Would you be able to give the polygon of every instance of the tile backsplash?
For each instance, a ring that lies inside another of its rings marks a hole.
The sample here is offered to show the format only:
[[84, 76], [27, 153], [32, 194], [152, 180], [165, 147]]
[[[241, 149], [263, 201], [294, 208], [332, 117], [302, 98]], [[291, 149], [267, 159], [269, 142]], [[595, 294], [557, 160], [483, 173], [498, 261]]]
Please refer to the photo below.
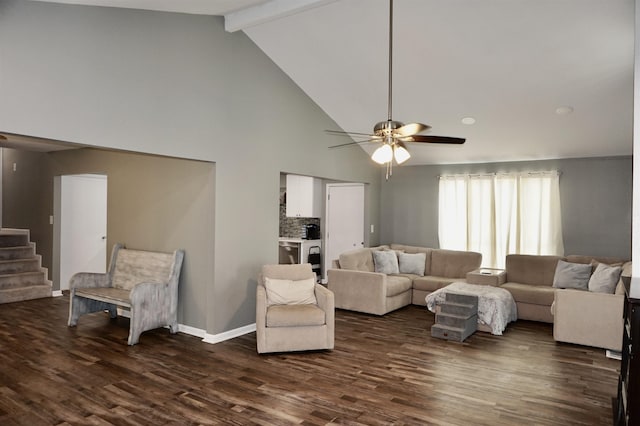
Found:
[[303, 226], [307, 224], [315, 224], [320, 226], [320, 218], [308, 218], [286, 217], [286, 204], [281, 202], [279, 208], [279, 237], [296, 238], [303, 238]]

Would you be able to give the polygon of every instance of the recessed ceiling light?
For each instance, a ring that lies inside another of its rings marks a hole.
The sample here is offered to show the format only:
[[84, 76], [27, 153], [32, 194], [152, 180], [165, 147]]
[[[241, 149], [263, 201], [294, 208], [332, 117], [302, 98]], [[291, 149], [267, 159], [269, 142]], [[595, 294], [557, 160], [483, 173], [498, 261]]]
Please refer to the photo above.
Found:
[[559, 115], [566, 115], [570, 114], [574, 111], [573, 107], [569, 106], [561, 106], [557, 108], [556, 108], [555, 112]]
[[461, 122], [466, 125], [471, 125], [475, 124], [476, 121], [475, 118], [471, 117], [465, 117], [461, 119]]

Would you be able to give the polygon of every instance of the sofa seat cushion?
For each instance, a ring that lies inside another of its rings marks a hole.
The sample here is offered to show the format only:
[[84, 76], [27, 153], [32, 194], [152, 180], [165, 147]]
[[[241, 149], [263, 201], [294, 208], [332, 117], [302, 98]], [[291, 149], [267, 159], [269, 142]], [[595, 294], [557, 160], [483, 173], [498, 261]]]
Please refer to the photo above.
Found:
[[387, 289], [386, 296], [389, 297], [395, 296], [410, 290], [412, 286], [412, 280], [405, 276], [395, 275], [389, 275], [386, 277], [387, 283]]
[[525, 284], [511, 282], [507, 282], [499, 287], [509, 290], [516, 302], [547, 306], [551, 306], [554, 300], [555, 290], [554, 288], [545, 286], [540, 286]]
[[450, 284], [454, 281], [461, 281], [452, 278], [435, 276], [426, 276], [422, 277], [416, 277], [413, 281], [413, 289], [431, 292], [437, 290], [446, 286]]
[[267, 308], [266, 323], [266, 327], [283, 327], [306, 326], [320, 326], [325, 324], [325, 312], [316, 305], [310, 304], [298, 304], [294, 305], [272, 305]]

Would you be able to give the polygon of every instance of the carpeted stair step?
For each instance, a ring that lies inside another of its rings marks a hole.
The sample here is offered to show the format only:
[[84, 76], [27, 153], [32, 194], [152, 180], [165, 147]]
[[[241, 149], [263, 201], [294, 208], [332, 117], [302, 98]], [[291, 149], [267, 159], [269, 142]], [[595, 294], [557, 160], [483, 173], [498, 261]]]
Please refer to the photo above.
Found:
[[475, 332], [476, 327], [468, 328], [461, 328], [453, 327], [441, 324], [434, 324], [431, 328], [431, 333], [432, 337], [455, 341], [462, 342], [468, 337]]
[[477, 315], [477, 305], [462, 303], [446, 302], [439, 305], [440, 311], [441, 313], [446, 314], [456, 315], [468, 317], [468, 316]]
[[469, 316], [448, 314], [440, 312], [436, 316], [436, 323], [439, 324], [457, 328], [462, 328], [464, 329], [471, 328], [477, 325], [477, 315], [473, 315]]
[[35, 254], [35, 248], [32, 243], [26, 246], [8, 247], [0, 247], [0, 260], [12, 260], [19, 259], [32, 258]]
[[0, 247], [11, 247], [28, 246], [30, 242], [29, 239], [29, 234], [25, 232], [19, 233], [9, 233], [0, 231]]
[[46, 283], [46, 275], [45, 271], [39, 271], [35, 272], [25, 272], [21, 273], [0, 275], [0, 289], [12, 289], [42, 285]]
[[30, 258], [10, 260], [0, 260], [0, 275], [11, 274], [26, 272], [37, 272], [41, 271], [41, 259], [39, 255], [37, 255]]
[[445, 301], [447, 302], [463, 304], [476, 305], [478, 304], [478, 299], [477, 295], [461, 294], [462, 293], [447, 292], [445, 295]]
[[43, 284], [17, 288], [4, 289], [0, 289], [0, 303], [10, 303], [40, 298], [52, 297], [52, 287], [49, 281]]

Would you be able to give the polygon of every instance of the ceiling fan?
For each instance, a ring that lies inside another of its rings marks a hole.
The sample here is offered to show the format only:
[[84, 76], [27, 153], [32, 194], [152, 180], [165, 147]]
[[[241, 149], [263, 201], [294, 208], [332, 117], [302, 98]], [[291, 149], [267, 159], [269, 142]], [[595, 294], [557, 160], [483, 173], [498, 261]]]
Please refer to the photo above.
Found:
[[329, 148], [334, 148], [370, 142], [382, 143], [371, 156], [372, 160], [387, 167], [386, 174], [387, 179], [392, 173], [392, 164], [394, 158], [397, 164], [402, 164], [410, 158], [410, 154], [406, 148], [405, 143], [428, 143], [451, 144], [463, 144], [466, 140], [463, 138], [418, 134], [431, 128], [431, 126], [420, 123], [412, 123], [406, 124], [392, 119], [392, 68], [393, 46], [393, 0], [390, 0], [389, 17], [389, 38], [388, 103], [388, 120], [376, 123], [372, 134], [331, 130], [326, 130], [329, 134], [352, 137], [352, 139], [365, 138], [365, 139], [344, 144], [336, 145]]

